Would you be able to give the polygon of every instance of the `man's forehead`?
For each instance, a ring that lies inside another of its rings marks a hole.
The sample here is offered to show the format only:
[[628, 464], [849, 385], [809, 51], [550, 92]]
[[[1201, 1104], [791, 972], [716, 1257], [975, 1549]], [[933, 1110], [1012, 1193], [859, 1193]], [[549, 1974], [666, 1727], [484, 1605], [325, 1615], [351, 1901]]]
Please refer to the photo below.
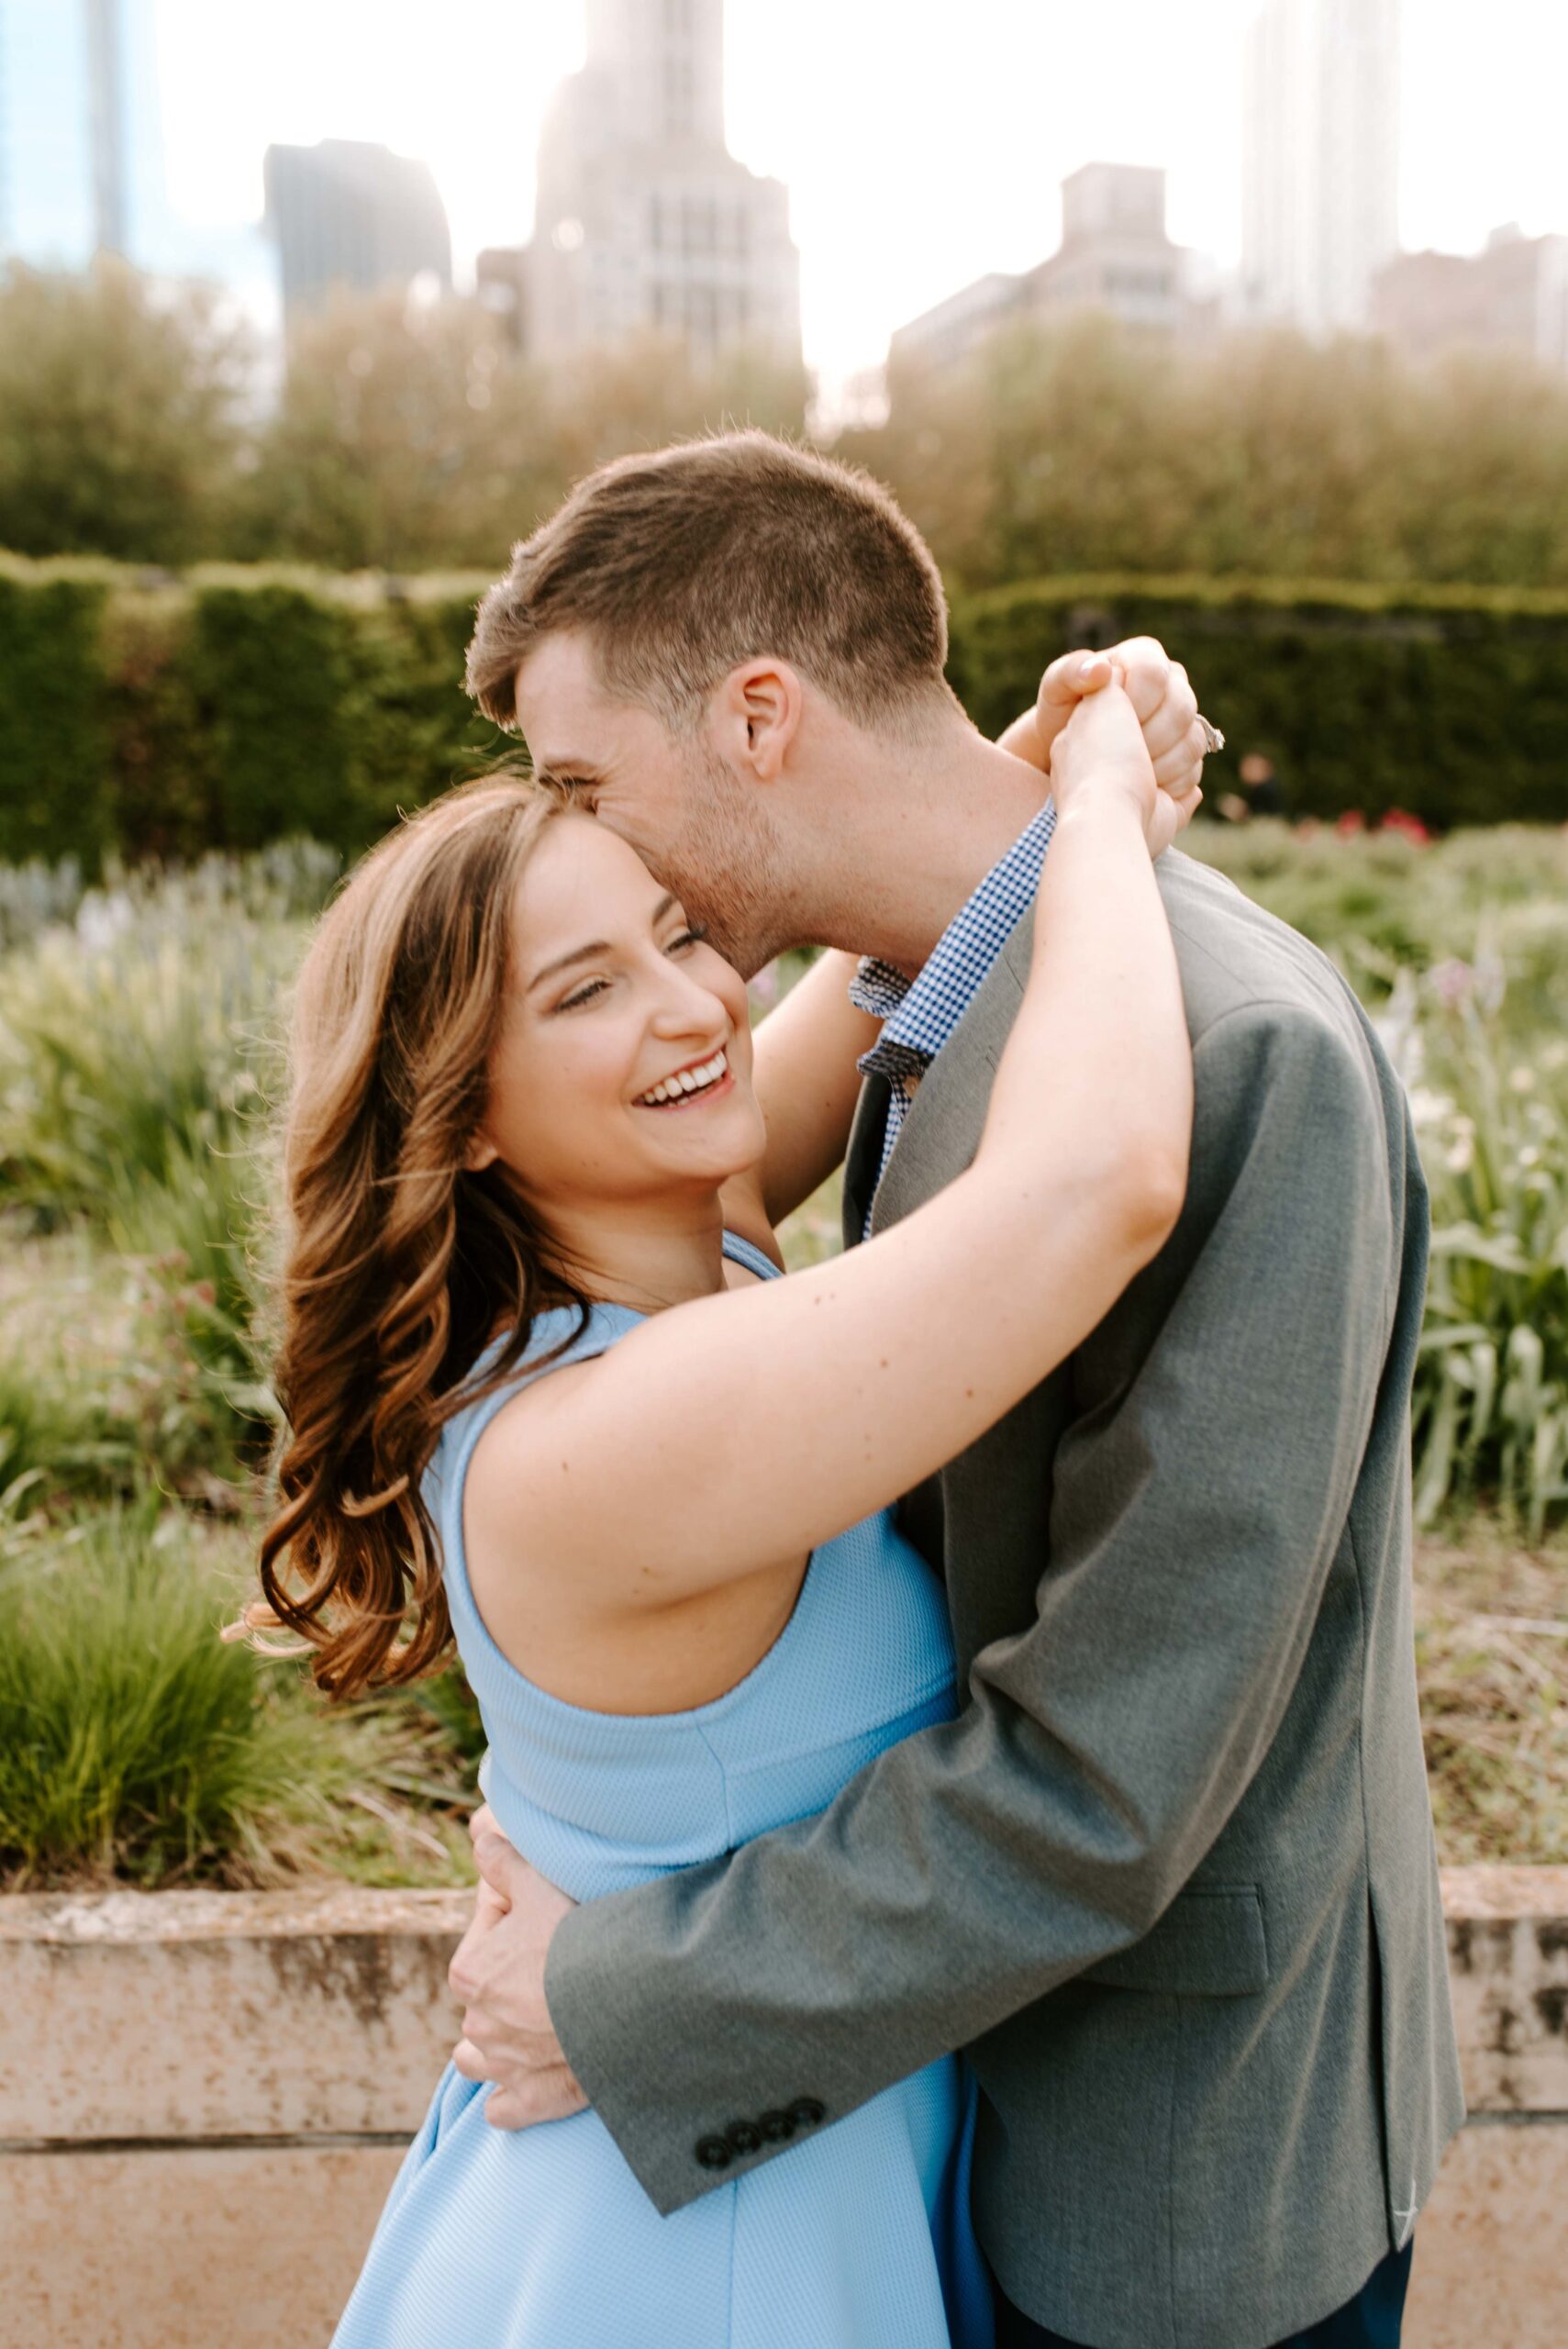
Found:
[[514, 684], [517, 718], [537, 768], [562, 771], [595, 765], [613, 749], [628, 718], [638, 713], [607, 694], [590, 645], [579, 633], [563, 631], [545, 637], [520, 662]]

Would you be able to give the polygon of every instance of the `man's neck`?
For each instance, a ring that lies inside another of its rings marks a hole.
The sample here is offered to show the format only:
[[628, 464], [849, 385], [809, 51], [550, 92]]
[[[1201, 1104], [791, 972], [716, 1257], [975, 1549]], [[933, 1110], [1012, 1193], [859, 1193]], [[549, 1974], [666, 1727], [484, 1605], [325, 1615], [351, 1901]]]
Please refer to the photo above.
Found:
[[964, 903], [1040, 809], [1048, 795], [1048, 781], [1038, 770], [988, 741], [956, 712], [916, 749], [895, 751], [860, 734], [836, 778], [830, 850], [817, 861], [805, 915], [814, 941], [875, 956], [912, 974], [922, 966]]

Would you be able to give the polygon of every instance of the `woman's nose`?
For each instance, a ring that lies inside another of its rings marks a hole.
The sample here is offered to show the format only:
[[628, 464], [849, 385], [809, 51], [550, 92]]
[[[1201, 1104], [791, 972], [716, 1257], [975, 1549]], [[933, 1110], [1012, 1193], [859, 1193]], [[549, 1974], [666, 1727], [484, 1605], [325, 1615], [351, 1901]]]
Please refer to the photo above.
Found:
[[717, 1038], [728, 1032], [730, 1022], [726, 1006], [713, 990], [674, 965], [666, 963], [660, 1001], [652, 1018], [656, 1032], [670, 1037], [692, 1035]]

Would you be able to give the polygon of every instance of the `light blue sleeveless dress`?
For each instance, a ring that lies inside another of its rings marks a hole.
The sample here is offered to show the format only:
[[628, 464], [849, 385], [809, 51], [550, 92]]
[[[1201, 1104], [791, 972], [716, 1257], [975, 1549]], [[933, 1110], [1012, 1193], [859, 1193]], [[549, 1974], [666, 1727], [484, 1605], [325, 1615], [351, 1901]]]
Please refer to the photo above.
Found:
[[[482, 2108], [489, 2092], [448, 2067], [392, 2190], [334, 2349], [990, 2349], [988, 2282], [967, 2213], [974, 2092], [956, 2058], [936, 2063], [840, 2120], [806, 2127], [786, 2153], [661, 2218], [593, 2111], [514, 2133], [489, 2127]], [[788, 1626], [750, 1675], [719, 1699], [681, 1713], [637, 1717], [598, 1713], [551, 1698], [506, 1660], [481, 1622], [465, 1572], [462, 1519], [464, 1475], [482, 1430], [577, 1321], [568, 1310], [540, 1316], [515, 1380], [449, 1421], [427, 1479], [455, 1634], [490, 1743], [480, 1783], [514, 1845], [576, 1900], [588, 1900], [717, 1855], [773, 1826], [817, 1811], [881, 1748], [954, 1712], [952, 1653], [940, 1587], [884, 1511], [817, 1550]], [[601, 1353], [640, 1320], [629, 1308], [603, 1306], [559, 1363]], [[775, 1276], [765, 1257], [731, 1234], [725, 1253], [763, 1276]]]

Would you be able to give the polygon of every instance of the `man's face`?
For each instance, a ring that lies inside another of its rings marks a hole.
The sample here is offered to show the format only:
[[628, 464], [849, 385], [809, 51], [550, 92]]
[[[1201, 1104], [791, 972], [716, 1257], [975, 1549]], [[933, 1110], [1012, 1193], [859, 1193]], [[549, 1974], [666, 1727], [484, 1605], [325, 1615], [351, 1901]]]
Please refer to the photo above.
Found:
[[760, 791], [722, 759], [705, 723], [690, 733], [673, 734], [656, 713], [617, 697], [604, 685], [589, 640], [577, 630], [546, 636], [518, 668], [516, 685], [517, 714], [536, 770], [573, 786], [599, 818], [631, 845], [664, 886], [679, 897], [692, 921], [706, 927], [714, 948], [749, 977], [792, 940], [780, 884], [782, 858]]

